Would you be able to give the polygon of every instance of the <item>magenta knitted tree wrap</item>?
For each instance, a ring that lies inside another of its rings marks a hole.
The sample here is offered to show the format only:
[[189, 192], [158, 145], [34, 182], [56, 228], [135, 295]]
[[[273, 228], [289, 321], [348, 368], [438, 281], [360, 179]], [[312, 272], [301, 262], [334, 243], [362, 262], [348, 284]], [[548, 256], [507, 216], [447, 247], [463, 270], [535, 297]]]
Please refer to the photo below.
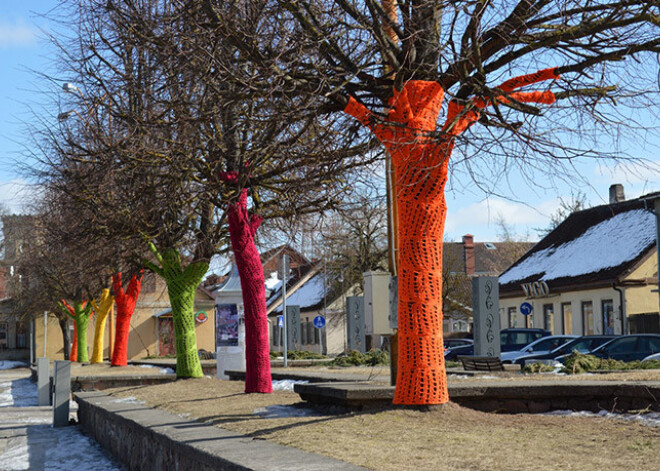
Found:
[[254, 242], [254, 236], [262, 220], [260, 216], [253, 214], [248, 217], [247, 204], [247, 190], [243, 189], [238, 201], [229, 205], [228, 217], [230, 237], [240, 278], [245, 316], [246, 356], [246, 374], [245, 393], [272, 393], [272, 384], [270, 364], [268, 325], [266, 307], [264, 273], [259, 254]]
[[111, 366], [127, 366], [127, 353], [130, 325], [130, 321], [134, 312], [136, 304], [141, 288], [142, 272], [140, 272], [139, 276], [133, 275], [127, 287], [126, 291], [123, 290], [121, 273], [117, 273], [113, 275], [113, 290], [117, 307], [116, 330], [114, 347], [112, 353]]

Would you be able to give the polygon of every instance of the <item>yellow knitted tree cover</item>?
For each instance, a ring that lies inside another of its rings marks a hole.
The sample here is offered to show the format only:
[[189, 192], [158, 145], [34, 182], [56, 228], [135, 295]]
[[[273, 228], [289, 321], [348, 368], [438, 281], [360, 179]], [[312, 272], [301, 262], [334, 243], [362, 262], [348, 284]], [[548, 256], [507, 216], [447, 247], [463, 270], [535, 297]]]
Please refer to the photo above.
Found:
[[110, 290], [106, 288], [102, 290], [102, 292], [98, 302], [92, 299], [91, 303], [97, 316], [96, 319], [95, 332], [93, 344], [93, 351], [90, 363], [99, 363], [103, 362], [104, 335], [106, 322], [114, 304], [114, 296], [110, 294]]

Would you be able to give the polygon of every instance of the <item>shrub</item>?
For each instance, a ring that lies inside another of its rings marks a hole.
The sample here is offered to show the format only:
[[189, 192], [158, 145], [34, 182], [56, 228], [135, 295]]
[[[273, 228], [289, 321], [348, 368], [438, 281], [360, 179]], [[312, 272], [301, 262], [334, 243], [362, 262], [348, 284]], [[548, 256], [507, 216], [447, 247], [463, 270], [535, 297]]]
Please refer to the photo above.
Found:
[[609, 371], [622, 370], [645, 369], [660, 369], [660, 360], [642, 361], [637, 360], [629, 362], [620, 361], [612, 359], [601, 359], [591, 355], [574, 352], [566, 359], [565, 365], [562, 371], [569, 374], [575, 374], [593, 371]]
[[555, 370], [555, 367], [552, 365], [540, 362], [536, 362], [525, 366], [522, 370], [523, 373], [534, 373], [551, 372]]
[[350, 351], [348, 354], [340, 355], [333, 360], [328, 362], [328, 366], [348, 367], [353, 366], [364, 366], [389, 365], [389, 357], [388, 353], [381, 350], [373, 349], [368, 352], [363, 354], [355, 350]]

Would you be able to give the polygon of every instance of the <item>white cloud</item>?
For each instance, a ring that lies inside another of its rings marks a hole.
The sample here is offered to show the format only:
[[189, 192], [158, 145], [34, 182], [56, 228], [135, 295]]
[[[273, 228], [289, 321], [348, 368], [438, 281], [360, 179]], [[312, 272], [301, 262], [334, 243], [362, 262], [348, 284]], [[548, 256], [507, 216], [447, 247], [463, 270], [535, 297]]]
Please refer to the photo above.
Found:
[[0, 49], [5, 48], [27, 46], [34, 44], [37, 38], [36, 29], [26, 24], [21, 20], [19, 20], [14, 23], [0, 22]]
[[4, 210], [11, 214], [20, 214], [28, 212], [30, 204], [32, 204], [38, 196], [38, 193], [34, 186], [29, 184], [27, 181], [20, 179], [14, 179], [9, 181], [0, 181], [0, 204]]

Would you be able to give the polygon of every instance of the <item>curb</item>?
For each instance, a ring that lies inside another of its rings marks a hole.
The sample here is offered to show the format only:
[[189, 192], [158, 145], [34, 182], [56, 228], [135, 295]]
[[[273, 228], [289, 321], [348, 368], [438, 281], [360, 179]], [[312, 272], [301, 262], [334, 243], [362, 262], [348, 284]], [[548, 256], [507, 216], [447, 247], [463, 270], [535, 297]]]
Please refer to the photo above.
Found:
[[189, 420], [165, 411], [150, 408], [140, 403], [116, 399], [101, 392], [75, 392], [74, 397], [79, 406], [78, 416], [81, 427], [105, 448], [132, 470], [164, 471], [173, 469], [202, 471], [209, 470], [306, 471], [354, 471], [367, 469], [331, 458], [262, 440], [257, 440], [213, 426]]

